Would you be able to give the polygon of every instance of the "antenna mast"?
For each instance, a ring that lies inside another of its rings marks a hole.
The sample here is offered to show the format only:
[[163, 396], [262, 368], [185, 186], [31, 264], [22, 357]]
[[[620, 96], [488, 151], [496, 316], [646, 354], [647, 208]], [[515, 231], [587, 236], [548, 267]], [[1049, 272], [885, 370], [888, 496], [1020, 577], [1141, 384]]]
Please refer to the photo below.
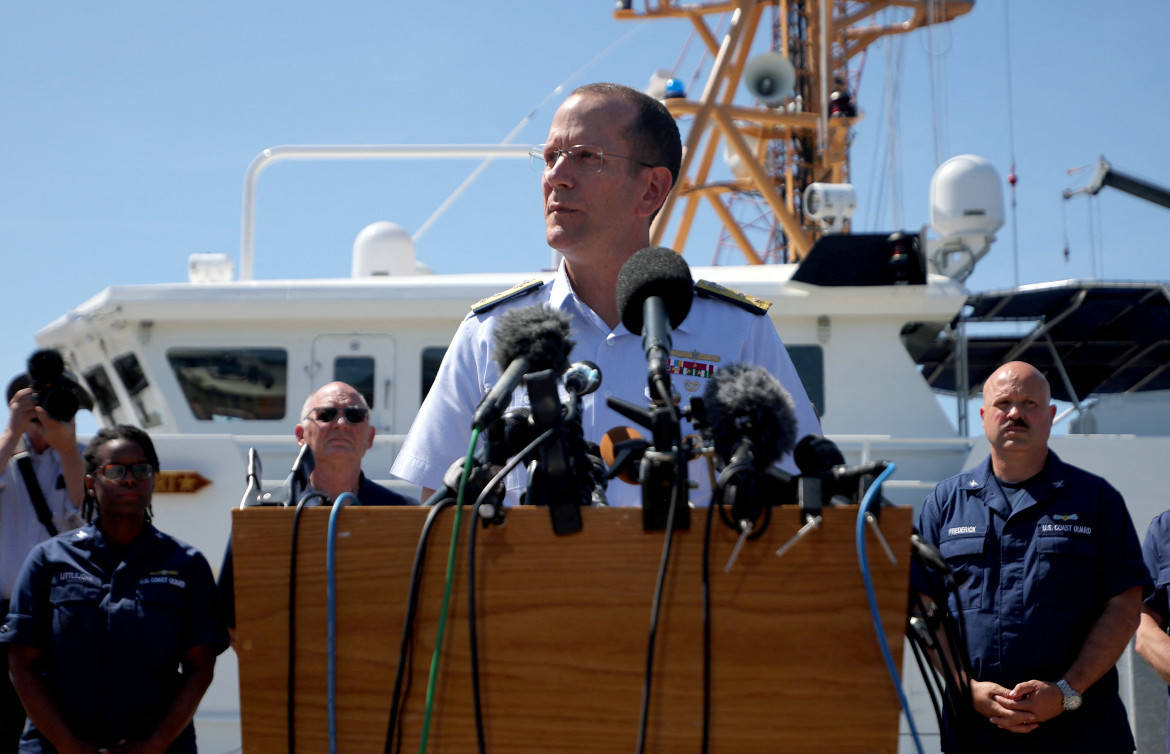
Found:
[[[700, 203], [708, 202], [749, 264], [761, 264], [767, 258], [791, 261], [802, 260], [821, 233], [819, 226], [802, 217], [802, 193], [812, 183], [848, 183], [850, 130], [857, 118], [849, 83], [848, 62], [883, 36], [909, 32], [929, 24], [946, 22], [971, 10], [974, 0], [766, 0], [715, 0], [699, 3], [670, 0], [643, 0], [640, 11], [628, 0], [614, 12], [620, 20], [682, 18], [690, 20], [714, 61], [699, 98], [671, 97], [663, 101], [675, 117], [692, 116], [692, 126], [686, 136], [678, 186], [669, 195], [652, 228], [651, 243], [659, 244], [674, 213], [680, 214], [672, 247], [682, 253]], [[747, 193], [760, 197], [774, 218], [777, 232], [767, 234], [779, 248], [755, 249], [729, 208], [734, 196]], [[726, 147], [739, 163], [730, 179], [714, 177], [712, 169], [720, 149]], [[706, 20], [710, 15], [730, 13], [732, 18], [724, 36], [717, 40]], [[874, 14], [887, 9], [903, 9], [906, 18], [898, 23], [877, 26]], [[753, 41], [763, 26], [768, 32], [770, 53], [752, 55]], [[734, 103], [741, 83], [753, 97], [752, 105]], [[760, 24], [766, 9], [775, 8], [773, 23]]]

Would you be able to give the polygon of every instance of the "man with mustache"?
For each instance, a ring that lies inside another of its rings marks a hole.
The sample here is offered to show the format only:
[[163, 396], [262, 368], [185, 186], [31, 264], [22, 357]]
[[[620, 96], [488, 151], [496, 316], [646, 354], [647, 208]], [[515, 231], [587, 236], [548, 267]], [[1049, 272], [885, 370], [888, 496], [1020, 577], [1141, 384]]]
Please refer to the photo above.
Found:
[[1047, 446], [1055, 410], [1046, 378], [1028, 363], [1012, 362], [1001, 366], [984, 384], [980, 413], [992, 453], [983, 464], [940, 483], [924, 503], [917, 526], [922, 539], [938, 549], [954, 573], [956, 589], [946, 590], [939, 574], [915, 572], [916, 584], [927, 598], [946, 605], [961, 625], [970, 667], [963, 670], [971, 690], [971, 708], [964, 714], [944, 719], [944, 751], [1049, 752], [1133, 752], [1134, 741], [1118, 691], [1117, 661], [1138, 626], [1142, 593], [1151, 586], [1133, 525], [1121, 495], [1103, 479], [1061, 461]]

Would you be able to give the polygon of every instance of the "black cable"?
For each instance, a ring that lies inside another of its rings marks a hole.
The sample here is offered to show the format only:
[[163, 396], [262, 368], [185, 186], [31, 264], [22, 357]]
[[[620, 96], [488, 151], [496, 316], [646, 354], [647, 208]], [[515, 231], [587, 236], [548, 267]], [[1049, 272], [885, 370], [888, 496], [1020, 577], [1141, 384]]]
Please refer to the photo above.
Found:
[[407, 609], [405, 613], [391, 707], [384, 750], [385, 754], [393, 754], [395, 742], [400, 746], [401, 741], [395, 741], [400, 704], [403, 697], [403, 686], [406, 665], [412, 658], [411, 648], [419, 593], [421, 584], [427, 546], [431, 530], [441, 511], [455, 504], [454, 498], [445, 498], [431, 506], [420, 534], [412, 567], [407, 604]]
[[473, 706], [478, 749], [482, 754], [486, 749], [481, 700], [476, 609], [475, 548], [477, 529], [476, 524], [480, 518], [479, 511], [487, 497], [496, 486], [502, 483], [505, 478], [527, 455], [553, 436], [560, 427], [551, 427], [533, 440], [524, 448], [510, 459], [488, 482], [478, 496], [473, 506], [471, 519], [469, 525], [468, 552], [468, 596], [469, 604], [468, 623], [470, 654], [469, 658], [473, 696]]
[[711, 623], [710, 600], [710, 559], [711, 539], [716, 501], [712, 499], [706, 519], [702, 557], [702, 573], [703, 663], [703, 684], [702, 741], [701, 752], [708, 752], [710, 726], [711, 687]]
[[[961, 711], [955, 700], [956, 692], [959, 698], [963, 698], [962, 683], [962, 669], [953, 667], [950, 657], [958, 658], [953, 652], [953, 642], [947, 641], [952, 653], [943, 652], [938, 632], [941, 622], [932, 615], [933, 611], [929, 610], [923, 602], [919, 594], [912, 594], [919, 613], [925, 621], [925, 629], [934, 645], [926, 644], [930, 651], [938, 668], [937, 673], [942, 679], [939, 683], [941, 696], [948, 712], [954, 717]], [[943, 717], [938, 718], [940, 729], [944, 726]], [[913, 643], [915, 635], [908, 633]]]
[[[940, 704], [940, 697], [949, 707], [949, 702], [946, 698], [944, 681], [940, 676], [938, 669], [928, 662], [927, 651], [932, 648], [927, 640], [917, 632], [908, 629], [907, 636], [914, 655], [915, 662], [926, 685], [930, 700], [940, 727], [943, 723], [943, 714]], [[923, 632], [930, 630], [922, 618], [923, 622]]]
[[[916, 549], [912, 549], [912, 555], [925, 574], [931, 571], [940, 572], [944, 596], [941, 602], [932, 598], [933, 609], [928, 609], [920, 594], [912, 591], [915, 606], [923, 619], [925, 630], [934, 646], [927, 645], [938, 667], [937, 673], [942, 680], [938, 681], [942, 700], [953, 726], [958, 726], [957, 740], [967, 740], [962, 731], [967, 727], [974, 705], [970, 682], [973, 676], [965, 639], [965, 624], [958, 584], [950, 572], [942, 572], [920, 555]], [[954, 595], [958, 611], [951, 613], [947, 597], [950, 593]], [[913, 647], [916, 642], [915, 632], [907, 630]], [[944, 716], [939, 714], [940, 731], [945, 727]], [[929, 684], [927, 673], [923, 671], [924, 680]], [[936, 716], [941, 711], [936, 705]], [[943, 651], [944, 643], [948, 651]]]
[[469, 523], [468, 544], [468, 562], [467, 566], [469, 579], [468, 594], [469, 605], [468, 624], [470, 648], [470, 666], [473, 697], [474, 718], [477, 738], [477, 748], [480, 754], [484, 754], [486, 749], [480, 686], [476, 611], [475, 578], [475, 547], [481, 501], [476, 500]]
[[676, 459], [675, 468], [676, 476], [672, 491], [673, 498], [666, 521], [664, 545], [657, 577], [651, 615], [644, 682], [637, 745], [638, 754], [645, 752], [645, 741], [651, 693], [655, 645], [662, 596], [673, 539], [676, 512], [679, 506], [686, 504], [684, 492], [685, 488], [681, 478], [685, 468], [685, 460]]
[[295, 690], [296, 606], [296, 581], [299, 525], [301, 513], [308, 501], [319, 498], [327, 504], [329, 500], [327, 496], [317, 491], [311, 491], [303, 496], [295, 508], [291, 538], [290, 557], [288, 628], [288, 668], [287, 691], [287, 734], [289, 754], [295, 754]]

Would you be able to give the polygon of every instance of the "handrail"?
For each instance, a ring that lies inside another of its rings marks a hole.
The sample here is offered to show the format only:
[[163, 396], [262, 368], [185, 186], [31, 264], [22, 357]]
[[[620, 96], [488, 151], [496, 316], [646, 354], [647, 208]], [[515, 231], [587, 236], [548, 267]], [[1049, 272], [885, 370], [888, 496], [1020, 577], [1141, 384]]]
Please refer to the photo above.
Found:
[[256, 184], [260, 173], [271, 164], [283, 161], [382, 159], [446, 159], [527, 158], [530, 147], [526, 145], [478, 144], [461, 145], [454, 144], [430, 145], [284, 145], [267, 148], [254, 157], [245, 174], [243, 196], [240, 260], [240, 281], [251, 281], [253, 273], [254, 251], [254, 213]]

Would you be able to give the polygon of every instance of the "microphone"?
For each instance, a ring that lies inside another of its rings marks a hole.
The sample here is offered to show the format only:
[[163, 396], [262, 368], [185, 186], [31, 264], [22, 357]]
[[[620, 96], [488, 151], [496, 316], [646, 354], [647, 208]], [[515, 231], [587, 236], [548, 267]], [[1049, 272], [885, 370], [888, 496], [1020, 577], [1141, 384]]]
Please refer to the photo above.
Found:
[[850, 498], [857, 496], [860, 491], [860, 483], [863, 477], [880, 475], [886, 468], [889, 462], [883, 460], [873, 461], [853, 466], [846, 465], [845, 459], [836, 444], [827, 438], [817, 435], [807, 435], [797, 443], [794, 453], [794, 459], [802, 474], [807, 477], [817, 477], [823, 480], [826, 500], [838, 495]]
[[759, 469], [765, 469], [796, 448], [797, 419], [793, 402], [789, 394], [775, 377], [761, 367], [742, 364], [732, 364], [718, 370], [705, 388], [703, 398], [710, 435], [715, 451], [728, 466], [747, 462]]
[[[540, 433], [534, 424], [531, 410], [527, 406], [508, 409], [500, 418], [489, 425], [485, 434], [485, 442], [475, 450], [473, 459], [475, 463], [467, 484], [470, 499], [477, 498], [491, 479], [509, 460], [527, 447]], [[435, 505], [443, 499], [456, 497], [461, 483], [465, 459], [455, 459], [444, 474], [442, 487], [436, 490], [423, 504], [427, 506]], [[497, 509], [501, 507], [506, 491], [502, 484], [485, 502], [494, 503]], [[535, 453], [531, 450], [524, 460], [535, 458]]]
[[801, 439], [797, 444], [793, 452], [795, 462], [802, 475], [809, 476], [821, 476], [830, 472], [833, 467], [845, 465], [845, 459], [836, 444], [824, 436], [810, 434]]
[[570, 332], [570, 320], [568, 315], [554, 310], [544, 305], [536, 305], [508, 310], [501, 315], [494, 331], [494, 356], [502, 371], [500, 378], [479, 404], [473, 418], [473, 429], [482, 430], [500, 418], [510, 403], [512, 394], [526, 374], [550, 369], [562, 373], [568, 366], [568, 355], [574, 344], [568, 337]]
[[835, 481], [847, 484], [866, 476], [876, 476], [882, 473], [890, 463], [885, 460], [877, 460], [853, 466], [842, 465], [834, 466], [829, 472]]
[[586, 360], [573, 363], [564, 373], [562, 380], [567, 391], [579, 397], [595, 392], [603, 382], [600, 368], [593, 362]]
[[921, 539], [917, 533], [913, 533], [910, 538], [910, 542], [916, 554], [926, 563], [936, 570], [945, 575], [950, 575], [952, 572], [952, 568], [946, 561], [939, 549]]
[[797, 421], [793, 400], [777, 379], [762, 367], [743, 364], [731, 364], [717, 371], [705, 388], [702, 401], [706, 424], [705, 432], [719, 457], [725, 465], [716, 482], [712, 504], [731, 505], [731, 521], [720, 508], [721, 518], [733, 528], [744, 533], [746, 523], [761, 531], [770, 519], [770, 505], [775, 501], [774, 494], [785, 486], [783, 480], [764, 477], [763, 473], [784, 455], [791, 452], [796, 445]]
[[680, 254], [664, 247], [649, 247], [634, 253], [623, 265], [617, 278], [616, 297], [622, 323], [632, 332], [641, 332], [649, 370], [650, 387], [666, 404], [670, 404], [669, 360], [671, 345], [671, 330], [678, 327], [685, 319], [692, 305], [694, 284], [689, 267]]

